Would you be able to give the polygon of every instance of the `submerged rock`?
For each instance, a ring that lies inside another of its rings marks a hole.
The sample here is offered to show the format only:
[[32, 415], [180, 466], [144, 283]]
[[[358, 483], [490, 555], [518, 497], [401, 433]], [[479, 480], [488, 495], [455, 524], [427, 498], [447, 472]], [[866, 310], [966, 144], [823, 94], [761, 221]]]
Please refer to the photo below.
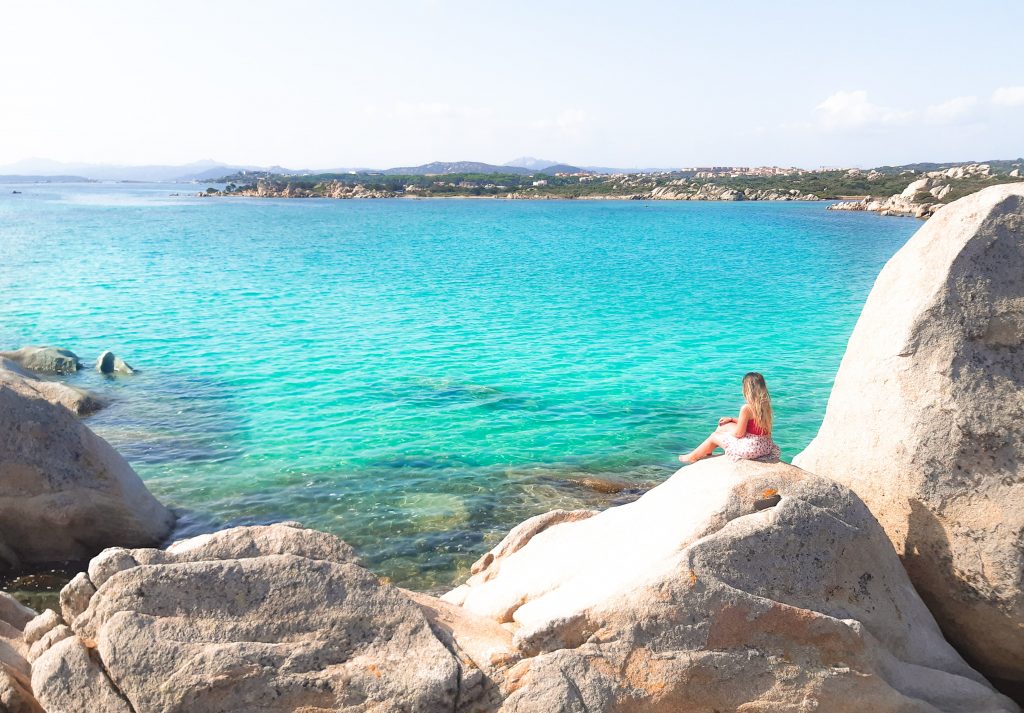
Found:
[[[577, 521], [552, 524], [512, 551], [495, 557], [443, 600], [473, 615], [501, 624], [513, 634], [507, 659], [515, 663], [501, 674], [504, 713], [563, 711], [642, 711], [682, 713], [717, 710], [937, 711], [1017, 711], [1015, 704], [999, 694], [953, 650], [912, 587], [886, 535], [860, 499], [846, 488], [788, 465], [730, 461], [720, 457], [689, 466], [635, 502]], [[460, 641], [459, 621], [452, 619], [453, 638]]]
[[616, 494], [628, 490], [642, 487], [642, 484], [630, 482], [629, 481], [612, 478], [593, 476], [582, 476], [580, 477], [570, 478], [566, 481], [573, 485], [591, 490], [604, 494]]
[[356, 563], [350, 547], [331, 535], [284, 525], [241, 527], [177, 543], [168, 550], [116, 550], [103, 555], [107, 565], [89, 568], [105, 572], [83, 611], [70, 624], [75, 635], [48, 649], [33, 665], [32, 687], [48, 713], [77, 713], [81, 710], [196, 713], [230, 711], [452, 711], [459, 701], [462, 664], [434, 634], [422, 609], [399, 590], [384, 584]]
[[80, 367], [80, 359], [70, 350], [45, 346], [27, 346], [14, 351], [0, 352], [0, 357], [8, 359], [28, 370], [41, 373], [52, 374], [63, 374], [76, 372]]
[[155, 545], [168, 535], [175, 517], [151, 495], [125, 460], [64, 407], [51, 403], [41, 394], [26, 390], [26, 385], [0, 379], [0, 488], [0, 569], [26, 564], [86, 559], [109, 545]]
[[127, 375], [134, 374], [136, 370], [123, 360], [110, 351], [104, 351], [98, 358], [95, 366], [97, 371], [106, 374], [125, 374]]
[[878, 278], [851, 337], [819, 433], [794, 463], [845, 483], [863, 498], [891, 538], [915, 585], [950, 640], [990, 677], [1024, 682], [1024, 399], [1024, 184], [991, 187], [945, 207], [890, 260]]
[[25, 396], [38, 396], [50, 402], [64, 407], [79, 416], [89, 415], [103, 408], [104, 402], [87, 391], [58, 382], [41, 380], [14, 362], [0, 356], [0, 382]]

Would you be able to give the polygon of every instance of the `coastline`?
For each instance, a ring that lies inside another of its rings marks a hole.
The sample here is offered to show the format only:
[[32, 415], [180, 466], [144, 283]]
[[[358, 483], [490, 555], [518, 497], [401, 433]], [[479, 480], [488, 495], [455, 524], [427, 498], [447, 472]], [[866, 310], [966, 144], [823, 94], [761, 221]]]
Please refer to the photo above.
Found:
[[[768, 174], [752, 172], [697, 172], [634, 174], [553, 173], [542, 178], [493, 174], [339, 175], [276, 175], [223, 177], [223, 189], [210, 188], [196, 195], [208, 197], [371, 199], [390, 198], [487, 198], [497, 200], [677, 201], [743, 202], [766, 201], [832, 202], [827, 209], [877, 212], [882, 215], [905, 216], [926, 219], [947, 203], [985, 187], [1024, 180], [1017, 171], [994, 171], [989, 164], [963, 164], [944, 170], [921, 172], [907, 170], [897, 173], [874, 170], [867, 172], [856, 169], [815, 172], [792, 170]], [[872, 187], [878, 192], [865, 192]]]

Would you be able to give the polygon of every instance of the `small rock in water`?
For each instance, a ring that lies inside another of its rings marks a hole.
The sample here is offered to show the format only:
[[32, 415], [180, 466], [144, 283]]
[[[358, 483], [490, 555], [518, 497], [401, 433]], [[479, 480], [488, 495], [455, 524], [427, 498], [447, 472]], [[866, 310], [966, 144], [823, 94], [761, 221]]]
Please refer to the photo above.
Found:
[[118, 357], [112, 352], [108, 350], [102, 353], [97, 360], [96, 365], [97, 371], [106, 374], [118, 373], [119, 374], [134, 374], [136, 370], [122, 359]]

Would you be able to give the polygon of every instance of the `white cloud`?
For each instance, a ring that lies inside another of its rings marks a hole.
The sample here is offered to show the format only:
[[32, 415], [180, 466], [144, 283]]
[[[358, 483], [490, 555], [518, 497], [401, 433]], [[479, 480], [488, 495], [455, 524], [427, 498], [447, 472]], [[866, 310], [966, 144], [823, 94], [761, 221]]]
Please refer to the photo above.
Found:
[[871, 103], [865, 90], [846, 91], [842, 90], [831, 95], [815, 107], [821, 125], [827, 129], [850, 129], [905, 124], [913, 118], [913, 112], [909, 111], [881, 106]]
[[996, 89], [993, 93], [991, 100], [994, 105], [1011, 107], [1024, 105], [1024, 86], [1013, 86], [1011, 87], [1001, 87]]
[[925, 111], [925, 120], [935, 124], [947, 124], [952, 123], [970, 114], [979, 101], [976, 96], [962, 96], [953, 98], [939, 104], [928, 106]]

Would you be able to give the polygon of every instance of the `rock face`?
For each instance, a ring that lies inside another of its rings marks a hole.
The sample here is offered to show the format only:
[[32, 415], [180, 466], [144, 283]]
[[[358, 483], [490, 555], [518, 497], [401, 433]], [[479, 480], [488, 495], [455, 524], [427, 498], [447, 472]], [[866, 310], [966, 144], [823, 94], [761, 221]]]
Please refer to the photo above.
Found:
[[27, 346], [14, 351], [0, 352], [0, 357], [8, 359], [28, 370], [48, 374], [62, 374], [76, 372], [80, 366], [80, 360], [71, 350], [42, 346]]
[[[504, 712], [603, 711], [674, 713], [745, 710], [858, 712], [1017, 711], [1017, 706], [997, 692], [952, 649], [913, 588], [885, 533], [858, 497], [838, 484], [789, 466], [716, 458], [686, 468], [636, 501], [580, 520], [553, 523], [511, 549], [500, 545], [468, 581], [442, 598], [454, 608], [501, 625], [512, 633], [510, 667], [500, 675]], [[457, 618], [451, 617], [454, 639], [461, 639]]]
[[230, 711], [408, 711], [412, 712], [455, 711], [459, 703], [462, 663], [436, 638], [422, 609], [397, 589], [383, 583], [356, 563], [350, 547], [331, 535], [286, 525], [234, 529], [177, 543], [168, 550], [108, 550], [90, 566], [89, 585], [96, 589], [70, 624], [74, 634], [41, 654], [32, 667], [32, 687], [47, 713], [163, 712], [198, 713]]
[[385, 585], [355, 562], [351, 549], [335, 537], [289, 524], [236, 528], [174, 544], [168, 549], [106, 549], [60, 595], [63, 617], [16, 612], [23, 660], [31, 660], [31, 689], [47, 713], [149, 713], [387, 711], [475, 713], [789, 711], [909, 713], [1014, 713], [1020, 709], [998, 693], [949, 646], [913, 589], [887, 537], [858, 497], [834, 482], [789, 466], [716, 458], [688, 467], [637, 501], [599, 513], [558, 511], [525, 521], [479, 562], [467, 584], [438, 599]]
[[[916, 189], [910, 192], [910, 198], [903, 194], [897, 194], [887, 198], [865, 198], [858, 201], [841, 201], [828, 206], [828, 210], [859, 211], [877, 212], [882, 215], [914, 217], [924, 219], [929, 217], [942, 206], [937, 202], [917, 203], [914, 198], [918, 193]], [[946, 190], [942, 195], [943, 197], [950, 191]], [[949, 190], [949, 185], [943, 187]]]
[[748, 188], [741, 191], [710, 183], [695, 186], [684, 178], [656, 188], [647, 193], [637, 194], [636, 198], [651, 200], [687, 200], [710, 201], [718, 200], [727, 201], [751, 200], [758, 201], [820, 201], [817, 195], [810, 193], [803, 193], [795, 189], [756, 189]]
[[0, 710], [4, 713], [43, 713], [32, 693], [30, 680], [29, 645], [25, 640], [24, 633], [27, 624], [34, 620], [35, 612], [21, 605], [6, 593], [0, 592]]
[[129, 375], [135, 373], [135, 369], [122, 359], [110, 351], [104, 351], [98, 358], [95, 366], [97, 371], [106, 374], [125, 374]]
[[926, 172], [911, 181], [901, 193], [886, 197], [876, 196], [869, 196], [860, 200], [840, 201], [829, 206], [828, 210], [861, 211], [878, 212], [883, 215], [908, 216], [925, 219], [931, 216], [948, 201], [956, 183], [969, 179], [974, 180], [970, 190], [976, 190], [978, 181], [982, 180], [994, 182], [1020, 178], [1019, 172], [1013, 171], [1005, 176], [992, 175], [989, 164], [967, 164], [946, 169]]
[[0, 357], [0, 383], [23, 395], [31, 397], [40, 397], [50, 402], [64, 407], [77, 415], [84, 416], [100, 410], [104, 405], [102, 401], [86, 391], [58, 382], [40, 380], [27, 370], [10, 360]]
[[30, 563], [85, 559], [109, 545], [152, 545], [168, 536], [175, 517], [148, 492], [128, 463], [65, 408], [47, 401], [43, 395], [26, 389], [24, 381], [20, 386], [0, 377], [0, 489], [0, 569]]
[[1024, 185], [991, 187], [944, 208], [893, 257], [879, 275], [850, 340], [818, 435], [794, 463], [847, 484], [862, 497], [887, 531], [914, 584], [949, 638], [981, 671], [994, 678], [1024, 682], [1024, 336]]
[[281, 183], [258, 179], [256, 185], [233, 191], [215, 191], [211, 193], [198, 193], [199, 197], [220, 196], [237, 196], [271, 198], [311, 198], [322, 197], [338, 199], [373, 199], [397, 197], [401, 194], [395, 192], [368, 188], [360, 184], [352, 185], [337, 181], [326, 181], [308, 188], [287, 183]]

